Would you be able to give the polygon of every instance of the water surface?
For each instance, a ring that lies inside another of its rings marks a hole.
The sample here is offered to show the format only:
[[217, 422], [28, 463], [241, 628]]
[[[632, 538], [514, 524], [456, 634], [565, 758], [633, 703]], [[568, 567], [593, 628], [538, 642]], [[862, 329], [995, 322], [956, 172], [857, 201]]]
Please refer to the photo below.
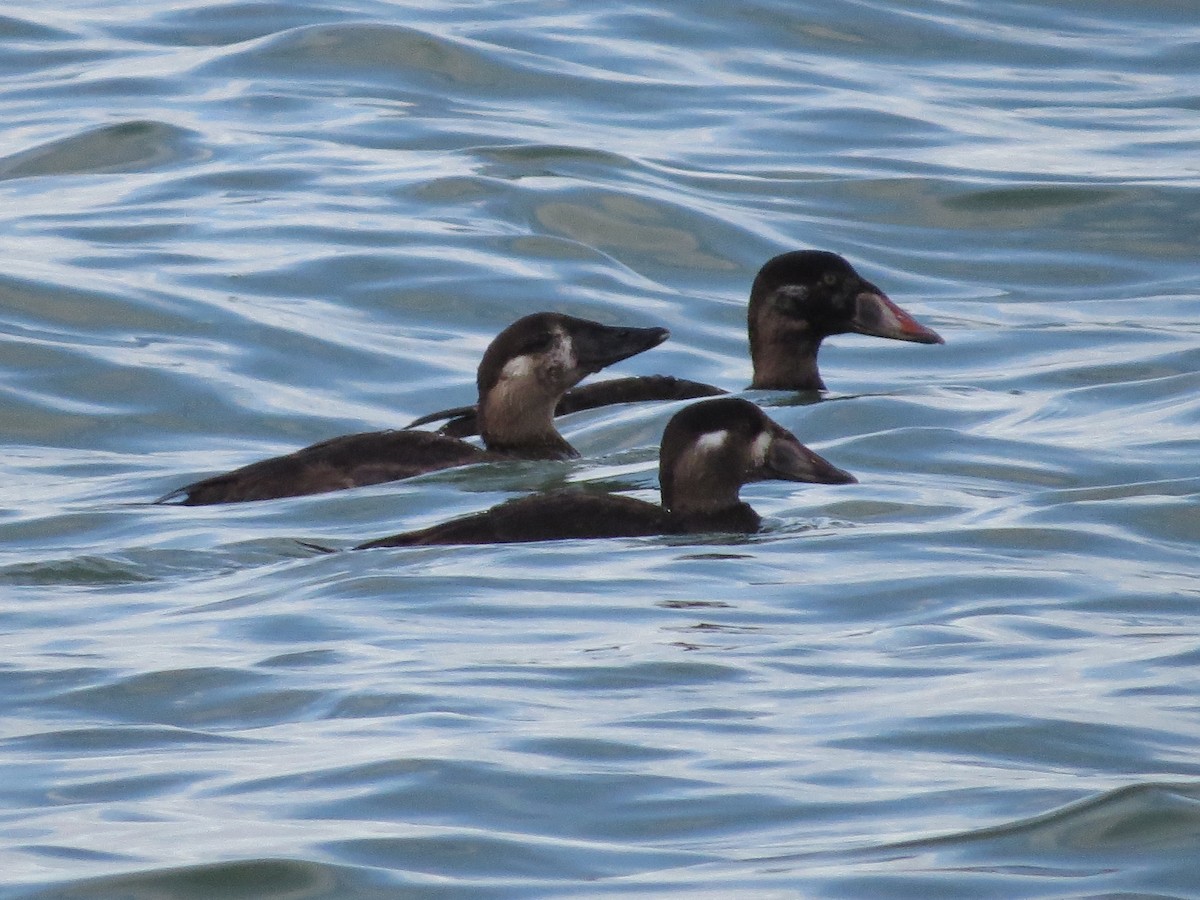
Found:
[[[554, 3], [15, 2], [0, 15], [0, 215], [5, 261], [0, 271], [0, 598], [4, 897], [914, 897], [1200, 897], [1198, 492], [1200, 27], [1191, 3], [627, 3], [596, 8]], [[164, 508], [146, 502], [190, 480], [338, 434], [395, 426], [431, 409], [470, 402], [480, 351], [513, 318], [542, 309], [673, 331], [670, 343], [618, 366], [619, 373], [668, 373], [742, 390], [749, 380], [744, 303], [755, 270], [772, 254], [804, 246], [836, 250], [948, 341], [944, 348], [837, 337], [821, 353], [828, 394], [745, 393], [860, 482], [852, 487], [752, 484], [743, 494], [768, 520], [761, 535], [313, 554], [299, 540], [340, 546], [479, 509], [531, 490], [579, 483], [656, 498], [656, 441], [677, 404], [644, 404], [576, 414], [562, 425], [580, 461], [481, 467], [337, 494], [219, 508]]]

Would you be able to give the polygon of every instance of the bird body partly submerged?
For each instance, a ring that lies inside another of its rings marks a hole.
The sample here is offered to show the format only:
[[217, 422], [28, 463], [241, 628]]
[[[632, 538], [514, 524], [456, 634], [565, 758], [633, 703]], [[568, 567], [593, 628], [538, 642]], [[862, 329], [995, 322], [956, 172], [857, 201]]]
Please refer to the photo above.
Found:
[[[751, 388], [815, 392], [825, 388], [816, 362], [823, 339], [846, 332], [924, 344], [944, 343], [939, 334], [917, 322], [873, 284], [862, 278], [842, 256], [826, 251], [804, 250], [780, 254], [763, 265], [753, 282], [747, 314], [748, 334], [753, 372]], [[715, 396], [728, 393], [721, 388], [683, 379], [655, 375], [606, 380], [568, 390], [557, 404], [555, 416], [619, 403], [676, 400]], [[474, 407], [461, 407], [429, 414], [414, 421], [408, 427], [446, 420], [441, 433], [461, 437], [479, 433]]]
[[358, 549], [397, 546], [503, 543], [574, 539], [648, 536], [676, 531], [665, 510], [659, 505], [620, 495], [591, 494], [578, 490], [562, 490], [513, 499], [485, 511], [418, 530], [364, 543]]
[[[675, 401], [720, 396], [729, 392], [713, 386], [672, 376], [650, 375], [610, 379], [578, 386], [565, 393], [555, 407], [554, 416], [559, 417], [576, 412], [618, 404], [654, 401]], [[435, 422], [447, 420], [438, 432], [443, 435], [460, 438], [479, 434], [479, 429], [475, 406], [463, 406], [428, 414], [412, 421], [405, 427], [410, 429]]]
[[425, 528], [363, 543], [355, 549], [452, 544], [480, 544], [718, 532], [757, 532], [762, 521], [756, 512], [737, 495], [743, 483], [771, 479], [833, 484], [853, 483], [855, 479], [800, 443], [792, 434], [772, 421], [754, 404], [738, 398], [719, 398], [693, 404], [675, 415], [665, 429], [660, 449], [660, 483], [662, 506], [620, 495], [565, 490], [515, 499], [485, 511]]
[[566, 459], [578, 454], [553, 426], [553, 409], [564, 392], [587, 375], [657, 345], [670, 336], [666, 329], [615, 327], [554, 313], [539, 313], [522, 318], [505, 329], [488, 345], [476, 375], [484, 449], [446, 435], [407, 430], [372, 432], [337, 437], [282, 456], [261, 461], [189, 484], [166, 495], [158, 501], [198, 505], [262, 500], [326, 492], [396, 480], [428, 472], [497, 459]]
[[182, 505], [203, 505], [262, 500], [327, 492], [403, 479], [436, 470], [508, 458], [503, 454], [489, 451], [441, 434], [395, 430], [340, 436], [285, 455], [256, 462], [224, 474], [210, 477], [183, 487], [161, 498], [158, 502], [178, 502]]

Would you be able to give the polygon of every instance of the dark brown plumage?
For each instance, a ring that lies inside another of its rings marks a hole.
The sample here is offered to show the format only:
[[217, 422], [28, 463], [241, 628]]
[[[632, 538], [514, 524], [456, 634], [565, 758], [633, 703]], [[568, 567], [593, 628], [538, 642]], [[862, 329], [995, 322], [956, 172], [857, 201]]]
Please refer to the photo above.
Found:
[[[665, 375], [649, 375], [606, 380], [579, 386], [568, 391], [557, 404], [554, 412], [555, 418], [575, 412], [622, 403], [681, 400], [717, 396], [728, 393], [722, 389], [696, 382]], [[438, 430], [439, 434], [461, 438], [479, 434], [476, 407], [472, 405], [443, 410], [423, 416], [411, 422], [406, 428], [412, 429], [429, 423], [450, 419]]]
[[340, 436], [302, 449], [293, 453], [260, 461], [223, 474], [200, 480], [177, 490], [156, 501], [161, 503], [179, 500], [182, 505], [203, 505], [273, 499], [334, 491], [406, 478], [430, 471], [507, 458], [504, 454], [490, 452], [440, 434], [394, 430]]
[[659, 344], [670, 335], [665, 329], [615, 327], [554, 313], [539, 313], [522, 318], [502, 331], [486, 350], [476, 375], [485, 450], [445, 435], [405, 430], [361, 433], [336, 438], [186, 485], [157, 501], [196, 505], [250, 501], [318, 493], [390, 481], [441, 469], [505, 458], [538, 459], [565, 459], [578, 454], [553, 426], [553, 410], [562, 393], [590, 373]]
[[517, 498], [477, 514], [418, 530], [366, 542], [355, 549], [404, 546], [498, 543], [716, 532], [754, 532], [761, 526], [758, 514], [738, 497], [741, 486], [750, 481], [772, 479], [835, 484], [853, 483], [855, 479], [801, 444], [790, 432], [773, 422], [755, 405], [739, 398], [720, 398], [693, 404], [675, 415], [665, 429], [660, 448], [660, 474], [661, 506], [625, 496], [592, 494], [575, 489]]
[[[854, 333], [925, 344], [944, 343], [940, 335], [915, 321], [876, 286], [862, 278], [842, 256], [826, 251], [805, 250], [786, 253], [770, 259], [759, 271], [752, 285], [748, 310], [748, 334], [754, 373], [751, 388], [805, 391], [825, 389], [816, 360], [822, 340], [835, 334]], [[664, 376], [642, 376], [602, 381], [567, 391], [557, 405], [555, 416], [620, 403], [654, 400], [674, 400], [721, 395], [727, 392], [711, 385]], [[461, 437], [479, 433], [473, 407], [459, 407], [423, 416], [408, 427], [449, 419], [440, 433]]]

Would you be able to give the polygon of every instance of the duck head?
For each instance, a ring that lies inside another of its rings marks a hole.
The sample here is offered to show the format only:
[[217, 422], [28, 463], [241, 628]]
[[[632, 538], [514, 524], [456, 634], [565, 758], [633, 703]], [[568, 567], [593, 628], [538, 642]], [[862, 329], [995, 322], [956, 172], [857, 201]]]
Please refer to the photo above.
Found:
[[752, 387], [766, 389], [819, 390], [825, 387], [817, 369], [817, 356], [822, 339], [835, 334], [852, 333], [926, 344], [945, 343], [938, 333], [920, 324], [876, 286], [861, 277], [841, 255], [825, 251], [805, 250], [786, 253], [770, 259], [759, 272], [752, 286], [748, 316], [748, 329], [754, 372]]
[[542, 312], [521, 318], [503, 330], [489, 345], [480, 363], [477, 376], [480, 433], [486, 445], [493, 450], [518, 452], [527, 457], [563, 458], [578, 455], [553, 427], [554, 408], [563, 394], [589, 374], [654, 347], [670, 337], [667, 329], [611, 326], [558, 313]]
[[718, 398], [693, 404], [674, 416], [665, 429], [660, 450], [660, 486], [663, 506], [689, 530], [713, 530], [713, 522], [726, 521], [726, 530], [754, 531], [760, 519], [739, 497], [740, 486], [751, 481], [778, 480], [831, 484], [855, 484], [856, 479], [802, 444], [795, 436], [766, 416], [755, 404], [740, 398]]

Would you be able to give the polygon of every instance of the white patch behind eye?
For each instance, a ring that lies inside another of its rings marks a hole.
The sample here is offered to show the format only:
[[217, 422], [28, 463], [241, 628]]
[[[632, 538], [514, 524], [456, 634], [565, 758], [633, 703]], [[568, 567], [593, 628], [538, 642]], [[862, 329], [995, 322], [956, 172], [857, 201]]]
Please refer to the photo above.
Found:
[[551, 356], [554, 362], [567, 369], [574, 369], [578, 364], [571, 336], [565, 332], [556, 332], [556, 340], [551, 352]]
[[762, 432], [754, 441], [751, 447], [751, 457], [753, 465], [758, 466], [762, 466], [765, 462], [773, 439], [771, 434], [767, 432]]
[[730, 433], [726, 430], [722, 430], [703, 433], [696, 441], [694, 446], [697, 451], [702, 452], [710, 452], [721, 449], [728, 441]]
[[546, 350], [535, 353], [526, 353], [508, 360], [502, 368], [499, 377], [499, 381], [516, 380], [524, 380], [547, 377], [558, 377], [561, 373], [571, 371], [578, 367], [572, 340], [569, 334], [556, 329], [553, 333], [553, 342]]
[[527, 378], [534, 373], [536, 366], [534, 358], [529, 355], [521, 355], [506, 362], [500, 374], [500, 380]]

